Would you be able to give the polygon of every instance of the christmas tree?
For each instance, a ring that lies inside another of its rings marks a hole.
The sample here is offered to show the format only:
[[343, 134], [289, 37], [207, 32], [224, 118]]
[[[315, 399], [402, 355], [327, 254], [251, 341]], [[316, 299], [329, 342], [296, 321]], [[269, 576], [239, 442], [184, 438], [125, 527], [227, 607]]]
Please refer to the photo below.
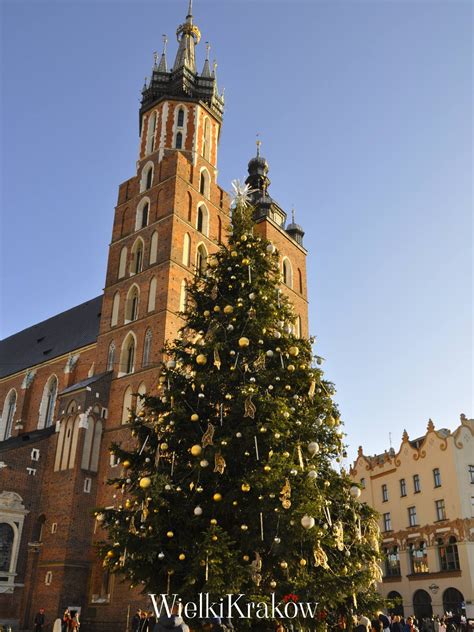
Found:
[[228, 594], [245, 593], [248, 599], [268, 600], [270, 594], [319, 603], [320, 611], [343, 612], [372, 596], [374, 581], [380, 579], [377, 523], [372, 509], [357, 502], [360, 491], [339, 466], [344, 447], [339, 411], [332, 399], [334, 386], [322, 377], [321, 358], [312, 356], [312, 341], [295, 336], [295, 314], [287, 298], [280, 291], [279, 255], [272, 243], [255, 234], [247, 190], [238, 187], [228, 242], [208, 261], [207, 268], [189, 287], [187, 306], [179, 338], [167, 346], [156, 395], [147, 397], [139, 414], [130, 414], [131, 445], [112, 445], [112, 452], [121, 460], [121, 477], [108, 481], [118, 489], [116, 507], [99, 509], [95, 516], [109, 535], [101, 550], [105, 565], [148, 593], [179, 593], [185, 600], [206, 592], [216, 599]]

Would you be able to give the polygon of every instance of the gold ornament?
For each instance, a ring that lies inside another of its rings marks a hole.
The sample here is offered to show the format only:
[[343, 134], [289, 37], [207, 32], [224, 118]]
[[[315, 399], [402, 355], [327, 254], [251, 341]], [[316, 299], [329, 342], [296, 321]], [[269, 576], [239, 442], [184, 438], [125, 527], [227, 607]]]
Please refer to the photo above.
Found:
[[109, 550], [108, 552], [107, 550], [106, 557], [110, 558], [114, 557], [115, 553], [113, 550]]
[[233, 313], [234, 309], [232, 305], [226, 305], [223, 310], [225, 314], [229, 314]]
[[271, 471], [271, 466], [269, 465], [265, 465], [263, 469], [264, 469], [264, 471], [268, 473], [269, 472]]
[[252, 396], [250, 395], [245, 399], [244, 404], [244, 418], [249, 418], [253, 419], [255, 418], [256, 408], [255, 404], [252, 401]]
[[290, 355], [295, 357], [298, 356], [299, 352], [299, 348], [296, 346], [291, 346], [288, 351]]
[[281, 563], [280, 561], [280, 567], [283, 569], [287, 569], [288, 567], [288, 563], [286, 561], [282, 561]]
[[294, 372], [296, 368], [293, 364], [290, 364], [287, 366], [287, 370], [290, 372]]
[[195, 422], [199, 421], [199, 415], [197, 413], [193, 413], [191, 416], [191, 421]]
[[226, 466], [226, 463], [224, 458], [220, 453], [216, 453], [215, 456], [215, 463], [214, 472], [216, 472], [222, 474], [224, 473], [224, 470]]
[[179, 554], [179, 560], [182, 561], [186, 559], [186, 555], [184, 553], [180, 553], [182, 554]]
[[265, 369], [265, 353], [262, 352], [255, 361], [253, 365], [255, 370], [257, 371]]
[[204, 317], [208, 318], [210, 316], [210, 312], [209, 310], [205, 310], [203, 313]]
[[217, 519], [213, 518], [210, 520], [210, 524], [215, 526], [216, 524], [217, 526]]
[[203, 435], [201, 442], [203, 448], [207, 447], [208, 446], [213, 445], [213, 438], [215, 430], [214, 424], [208, 423], [208, 427]]
[[215, 493], [213, 496], [213, 500], [216, 502], [220, 502], [222, 499], [222, 495], [219, 493]]
[[230, 255], [234, 258], [238, 256], [238, 255], [237, 251], [233, 251], [235, 250], [231, 251]]
[[218, 540], [218, 536], [214, 534], [215, 535], [212, 535], [211, 539], [213, 540], [211, 541], [216, 541]]
[[123, 462], [123, 467], [127, 469], [130, 468], [131, 464], [130, 461], [127, 460]]
[[196, 444], [191, 447], [191, 454], [194, 456], [199, 456], [202, 452], [202, 448], [200, 445]]
[[166, 536], [169, 538], [173, 538], [174, 536], [174, 532], [170, 530], [170, 532], [169, 530], [166, 534]]
[[321, 547], [319, 541], [313, 551], [315, 565], [316, 567], [320, 566], [327, 570], [329, 569], [328, 560], [327, 556], [325, 552]]
[[282, 505], [283, 509], [289, 509], [291, 506], [291, 485], [288, 479], [286, 479], [283, 487], [280, 492], [280, 498]]
[[308, 564], [307, 563], [306, 559], [302, 558], [301, 558], [299, 562], [300, 566], [304, 567]]
[[243, 561], [248, 562], [250, 558], [249, 557], [248, 555], [243, 555]]
[[207, 357], [203, 354], [198, 354], [196, 358], [196, 363], [199, 365], [205, 365], [207, 362]]
[[243, 258], [242, 261], [242, 265], [246, 266], [250, 265], [250, 260], [247, 258]]
[[149, 488], [151, 484], [151, 478], [147, 477], [144, 477], [140, 479], [139, 484], [140, 488], [145, 489]]
[[239, 347], [244, 348], [248, 347], [250, 343], [249, 339], [246, 337], [241, 337], [238, 342], [239, 346]]
[[310, 384], [310, 389], [309, 387], [308, 395], [310, 399], [313, 399], [314, 397], [316, 386], [316, 381], [313, 379]]
[[213, 309], [214, 312], [216, 313], [220, 312], [220, 307], [219, 305], [215, 305]]
[[241, 488], [242, 492], [246, 492], [245, 493], [249, 492], [251, 488], [250, 484], [246, 483], [242, 483]]
[[169, 447], [167, 443], [166, 442], [162, 442], [164, 443], [161, 443], [160, 447], [162, 451], [164, 451], [168, 450], [168, 446]]

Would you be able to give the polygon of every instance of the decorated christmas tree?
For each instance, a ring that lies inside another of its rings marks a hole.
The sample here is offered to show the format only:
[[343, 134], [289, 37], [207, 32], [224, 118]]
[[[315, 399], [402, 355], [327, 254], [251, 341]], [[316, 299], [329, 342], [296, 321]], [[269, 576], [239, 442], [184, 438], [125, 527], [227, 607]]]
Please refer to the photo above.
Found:
[[148, 593], [178, 593], [184, 599], [194, 599], [198, 593], [209, 593], [214, 600], [229, 594], [244, 593], [249, 600], [268, 601], [272, 592], [279, 599], [295, 599], [318, 603], [319, 612], [346, 612], [372, 596], [374, 581], [379, 578], [378, 527], [373, 511], [357, 501], [360, 491], [339, 466], [344, 448], [339, 412], [332, 398], [334, 386], [324, 379], [319, 356], [313, 356], [312, 341], [297, 337], [294, 326], [296, 315], [280, 288], [279, 255], [273, 244], [255, 234], [247, 190], [237, 187], [230, 238], [209, 260], [205, 272], [197, 276], [188, 291], [187, 306], [179, 338], [167, 346], [156, 395], [146, 397], [139, 414], [130, 414], [131, 445], [112, 445], [112, 451], [121, 461], [121, 475], [109, 482], [117, 488], [115, 508], [99, 509], [96, 516], [108, 538], [101, 548], [105, 565]]

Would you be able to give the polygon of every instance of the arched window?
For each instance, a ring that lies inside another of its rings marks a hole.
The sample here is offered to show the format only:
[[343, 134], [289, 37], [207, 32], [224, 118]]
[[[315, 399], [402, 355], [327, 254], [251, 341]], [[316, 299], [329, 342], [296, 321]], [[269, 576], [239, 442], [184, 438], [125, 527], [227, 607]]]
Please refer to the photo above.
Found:
[[143, 354], [142, 367], [146, 367], [150, 364], [151, 360], [152, 338], [152, 333], [151, 329], [147, 329], [144, 342]]
[[40, 406], [38, 425], [39, 429], [51, 426], [53, 422], [53, 417], [57, 394], [58, 388], [58, 378], [53, 374], [48, 380], [45, 385]]
[[127, 208], [123, 211], [121, 221], [120, 236], [122, 237], [125, 235], [126, 227], [127, 216], [128, 208]]
[[210, 127], [209, 120], [206, 116], [204, 120], [203, 141], [203, 157], [209, 161], [210, 145]]
[[188, 192], [187, 197], [188, 195], [188, 221], [191, 222], [192, 220], [192, 210], [193, 206], [192, 195]]
[[100, 447], [102, 434], [102, 429], [103, 425], [101, 419], [98, 419], [95, 424], [91, 455], [90, 466], [90, 470], [93, 472], [97, 472], [98, 470], [100, 451]]
[[284, 284], [291, 288], [293, 287], [293, 275], [291, 263], [289, 259], [285, 256], [282, 263], [282, 279]]
[[177, 127], [183, 127], [184, 123], [184, 110], [183, 108], [179, 108], [178, 112], [177, 121]]
[[122, 424], [128, 423], [129, 419], [129, 415], [131, 414], [132, 408], [133, 398], [133, 394], [132, 387], [128, 386], [125, 391], [124, 394], [122, 412]]
[[433, 613], [431, 597], [428, 592], [422, 589], [420, 589], [414, 592], [413, 599], [413, 609], [415, 617], [419, 620], [426, 618], [431, 618]]
[[203, 276], [205, 274], [207, 267], [207, 261], [208, 253], [204, 245], [200, 244], [197, 249], [196, 260], [196, 271], [199, 276]]
[[298, 268], [298, 285], [299, 293], [302, 294], [303, 292], [303, 282], [301, 269]]
[[420, 542], [413, 542], [409, 544], [409, 553], [411, 565], [411, 572], [414, 574], [425, 573], [429, 573], [427, 550], [425, 541], [421, 540]]
[[129, 332], [124, 340], [122, 346], [120, 362], [120, 374], [123, 375], [129, 374], [134, 372], [136, 341], [134, 334], [131, 332]]
[[83, 469], [88, 470], [90, 466], [90, 458], [92, 449], [93, 437], [94, 439], [95, 421], [93, 416], [89, 416], [87, 422], [88, 422], [88, 426], [86, 430], [84, 438], [83, 451], [81, 463], [81, 468]]
[[118, 321], [120, 304], [120, 294], [118, 291], [114, 294], [112, 306], [111, 322], [111, 326], [113, 326], [117, 325]]
[[126, 273], [127, 253], [127, 249], [128, 248], [124, 247], [121, 249], [119, 261], [118, 279], [120, 279], [124, 277]]
[[152, 235], [150, 245], [150, 254], [149, 261], [150, 265], [155, 264], [157, 260], [158, 242], [158, 233], [156, 230]]
[[197, 212], [197, 219], [196, 226], [198, 231], [207, 236], [208, 236], [209, 224], [209, 213], [207, 207], [203, 204], [199, 204]]
[[154, 311], [155, 309], [156, 297], [157, 281], [156, 277], [153, 277], [150, 282], [149, 286], [148, 301], [148, 312]]
[[151, 153], [154, 148], [154, 143], [155, 133], [157, 121], [157, 113], [155, 110], [150, 116], [148, 120], [147, 130], [146, 153], [147, 154]]
[[143, 166], [141, 174], [139, 190], [141, 193], [147, 190], [151, 187], [153, 183], [154, 169], [154, 163], [150, 160]]
[[208, 171], [204, 168], [202, 168], [200, 173], [200, 177], [199, 190], [201, 194], [208, 198], [210, 197], [209, 193], [210, 189], [210, 176]]
[[178, 149], [182, 149], [183, 136], [181, 132], [177, 132], [176, 135], [175, 144], [175, 148]]
[[218, 224], [217, 238], [218, 244], [221, 244], [222, 242], [222, 221], [220, 217], [218, 216], [217, 220]]
[[453, 536], [446, 539], [440, 538], [437, 541], [438, 552], [441, 571], [460, 570], [459, 553], [458, 555], [457, 539]]
[[464, 605], [465, 601], [463, 594], [457, 589], [453, 587], [448, 587], [443, 593], [443, 611], [452, 613], [453, 616], [459, 616], [463, 614]]
[[153, 169], [152, 167], [148, 169], [146, 177], [146, 189], [147, 189], [151, 188], [153, 180]]
[[181, 283], [180, 291], [179, 310], [180, 312], [184, 312], [186, 311], [187, 303], [187, 284], [186, 280], [182, 280]]
[[139, 298], [140, 295], [138, 286], [132, 285], [127, 295], [126, 303], [125, 318], [125, 323], [133, 321], [138, 318]]
[[79, 439], [79, 430], [80, 416], [78, 415], [74, 421], [72, 437], [71, 441], [69, 461], [68, 465], [68, 469], [73, 469], [75, 465], [76, 456], [78, 443]]
[[147, 226], [148, 224], [150, 201], [148, 198], [143, 198], [140, 202], [137, 207], [136, 222], [135, 230], [139, 230]]
[[136, 414], [140, 413], [143, 409], [144, 405], [144, 398], [143, 398], [146, 394], [146, 386], [144, 382], [142, 382], [139, 386], [137, 391], [136, 404]]
[[191, 240], [190, 236], [187, 232], [184, 236], [183, 244], [182, 263], [187, 266], [191, 265], [190, 264], [190, 252]]
[[390, 591], [387, 596], [387, 599], [395, 604], [389, 609], [389, 614], [393, 616], [396, 615], [400, 616], [404, 616], [403, 599], [402, 595], [396, 591]]
[[132, 274], [136, 274], [142, 271], [143, 259], [144, 246], [142, 238], [138, 238], [135, 242], [132, 248], [132, 258], [130, 272]]
[[115, 343], [113, 340], [109, 345], [106, 370], [111, 372], [114, 368], [115, 362], [115, 354], [116, 348]]
[[14, 531], [12, 526], [7, 523], [0, 523], [0, 574], [9, 573], [12, 560], [13, 547], [14, 541]]
[[16, 409], [17, 398], [17, 394], [15, 389], [11, 389], [8, 393], [5, 399], [0, 426], [0, 440], [6, 440], [11, 436], [13, 425], [14, 416]]

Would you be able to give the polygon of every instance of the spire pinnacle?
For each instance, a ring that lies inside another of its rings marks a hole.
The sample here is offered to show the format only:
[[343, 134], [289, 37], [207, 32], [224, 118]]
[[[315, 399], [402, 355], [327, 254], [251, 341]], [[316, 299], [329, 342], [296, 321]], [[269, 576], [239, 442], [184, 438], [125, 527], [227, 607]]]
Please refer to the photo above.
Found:
[[256, 138], [257, 153], [257, 157], [260, 157], [260, 149], [262, 142], [259, 137], [259, 133], [256, 134], [257, 140]]
[[295, 224], [295, 210], [293, 205], [291, 210], [292, 218], [292, 223]]
[[195, 54], [195, 45], [200, 42], [201, 34], [197, 26], [193, 25], [192, 6], [192, 0], [189, 0], [188, 12], [185, 23], [181, 24], [177, 29], [176, 34], [179, 45], [173, 69], [174, 71], [185, 68], [191, 72], [196, 73]]
[[206, 43], [206, 57], [201, 75], [206, 78], [210, 78], [212, 77], [210, 69], [209, 56], [211, 47], [208, 41]]
[[189, 0], [188, 11], [186, 18], [192, 18], [192, 0]]
[[[166, 34], [162, 34], [163, 44], [163, 50], [159, 64], [157, 68], [158, 72], [167, 72], [167, 66], [166, 53], [168, 38]], [[155, 59], [155, 66], [156, 64], [156, 57]]]

